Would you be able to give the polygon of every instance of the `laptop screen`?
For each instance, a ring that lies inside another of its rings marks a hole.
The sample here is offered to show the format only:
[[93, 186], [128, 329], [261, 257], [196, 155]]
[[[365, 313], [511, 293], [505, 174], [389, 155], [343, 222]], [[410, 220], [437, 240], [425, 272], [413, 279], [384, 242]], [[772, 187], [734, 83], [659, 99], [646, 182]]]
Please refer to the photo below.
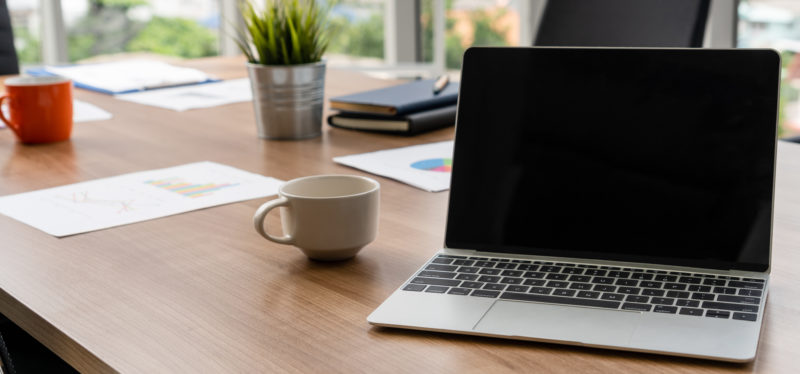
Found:
[[446, 238], [446, 247], [486, 251], [652, 263], [708, 268], [765, 271], [769, 266], [773, 204], [778, 90], [780, 62], [776, 52], [767, 50], [534, 48], [471, 48], [464, 54]]

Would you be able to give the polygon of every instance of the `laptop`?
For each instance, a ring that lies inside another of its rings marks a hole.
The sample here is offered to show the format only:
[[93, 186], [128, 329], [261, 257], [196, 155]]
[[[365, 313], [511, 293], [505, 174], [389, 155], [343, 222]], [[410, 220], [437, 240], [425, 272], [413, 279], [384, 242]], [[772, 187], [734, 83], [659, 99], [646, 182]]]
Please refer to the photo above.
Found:
[[470, 48], [464, 55], [444, 248], [434, 255], [367, 318], [373, 325], [548, 342], [739, 362], [754, 360], [768, 294], [772, 232], [780, 58], [774, 50], [650, 49], [619, 48], [522, 48]]

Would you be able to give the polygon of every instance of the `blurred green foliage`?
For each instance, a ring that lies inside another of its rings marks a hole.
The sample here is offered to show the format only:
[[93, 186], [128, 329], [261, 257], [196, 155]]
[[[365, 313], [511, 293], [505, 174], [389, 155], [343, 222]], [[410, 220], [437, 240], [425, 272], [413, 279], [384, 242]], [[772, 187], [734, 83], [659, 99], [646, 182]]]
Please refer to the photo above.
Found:
[[384, 23], [382, 14], [373, 14], [362, 22], [352, 23], [344, 16], [340, 16], [332, 17], [330, 21], [331, 29], [331, 37], [328, 52], [358, 56], [382, 58], [384, 53]]

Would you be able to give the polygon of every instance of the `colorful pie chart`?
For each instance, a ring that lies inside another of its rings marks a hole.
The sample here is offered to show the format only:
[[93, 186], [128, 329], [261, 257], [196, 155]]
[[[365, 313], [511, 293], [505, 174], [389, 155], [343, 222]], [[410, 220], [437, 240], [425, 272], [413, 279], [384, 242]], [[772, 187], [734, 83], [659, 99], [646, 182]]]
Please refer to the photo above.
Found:
[[446, 158], [436, 158], [432, 159], [428, 159], [415, 162], [411, 164], [411, 167], [417, 169], [429, 171], [444, 172], [450, 172], [452, 168], [452, 159]]

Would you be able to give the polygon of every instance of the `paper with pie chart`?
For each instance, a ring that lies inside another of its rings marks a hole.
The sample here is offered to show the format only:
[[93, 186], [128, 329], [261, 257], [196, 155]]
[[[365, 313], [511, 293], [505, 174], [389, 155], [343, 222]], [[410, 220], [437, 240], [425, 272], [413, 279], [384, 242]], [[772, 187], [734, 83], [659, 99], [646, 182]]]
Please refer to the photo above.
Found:
[[394, 179], [424, 190], [434, 192], [449, 190], [452, 164], [453, 141], [440, 142], [399, 148], [333, 158], [335, 162], [382, 176]]
[[0, 213], [32, 226], [56, 237], [61, 237], [148, 220], [229, 203], [268, 196], [275, 194], [283, 181], [212, 162], [199, 162], [168, 168], [138, 172], [46, 189], [0, 197]]

